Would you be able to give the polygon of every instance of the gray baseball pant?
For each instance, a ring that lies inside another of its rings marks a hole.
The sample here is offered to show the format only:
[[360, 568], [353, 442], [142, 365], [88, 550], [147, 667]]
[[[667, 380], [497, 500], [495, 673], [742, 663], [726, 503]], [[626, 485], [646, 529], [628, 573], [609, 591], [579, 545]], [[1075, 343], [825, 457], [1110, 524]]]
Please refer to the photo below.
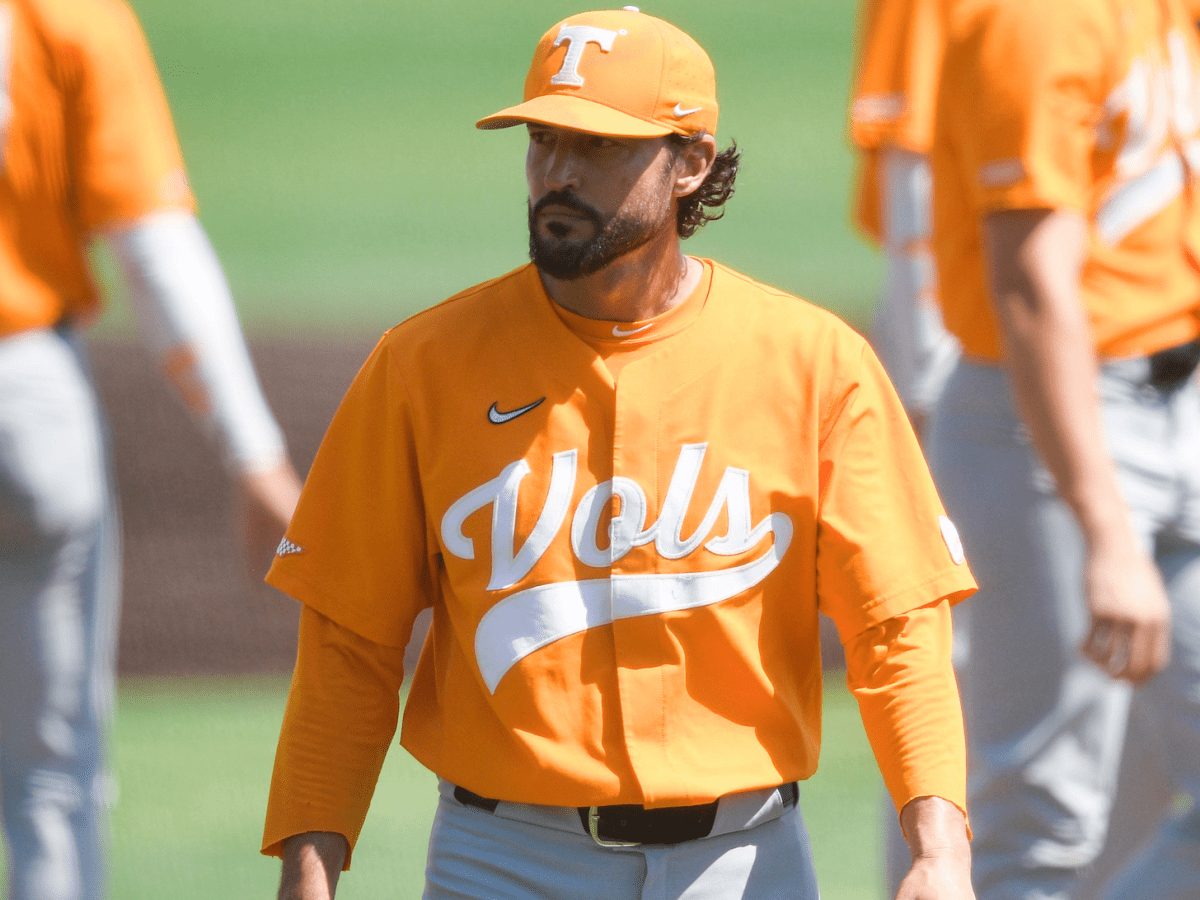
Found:
[[820, 900], [808, 836], [798, 805], [784, 810], [774, 790], [754, 791], [721, 799], [711, 836], [671, 846], [601, 847], [585, 832], [575, 809], [500, 802], [494, 813], [462, 805], [453, 796], [454, 787], [443, 780], [429, 846], [424, 900], [706, 900]]
[[111, 704], [119, 583], [119, 546], [100, 413], [83, 353], [67, 332], [35, 330], [0, 339], [0, 783], [4, 831], [10, 856], [10, 896], [16, 900], [91, 900], [102, 896], [105, 813], [110, 801], [111, 782], [103, 761]]
[[[1166, 774], [1175, 789], [1196, 798], [1200, 787], [1200, 551], [1200, 395], [1195, 381], [1167, 396], [1148, 383], [1149, 361], [1139, 358], [1105, 364], [1098, 379], [1106, 437], [1136, 529], [1159, 565], [1174, 607], [1174, 654], [1170, 668], [1136, 694], [1086, 661], [1078, 651], [1089, 623], [1082, 593], [1083, 546], [1077, 526], [1015, 411], [1006, 372], [964, 360], [957, 368], [930, 423], [929, 462], [947, 508], [958, 527], [980, 588], [965, 619], [971, 648], [962, 687], [970, 763], [968, 794], [974, 834], [974, 878], [979, 900], [1046, 900], [1073, 896], [1077, 879], [1096, 858], [1105, 838], [1131, 699], [1146, 741], [1170, 748]], [[1200, 852], [1193, 833], [1167, 822], [1161, 834], [1172, 850], [1169, 867]], [[1159, 873], [1172, 883], [1189, 884], [1181, 868]]]

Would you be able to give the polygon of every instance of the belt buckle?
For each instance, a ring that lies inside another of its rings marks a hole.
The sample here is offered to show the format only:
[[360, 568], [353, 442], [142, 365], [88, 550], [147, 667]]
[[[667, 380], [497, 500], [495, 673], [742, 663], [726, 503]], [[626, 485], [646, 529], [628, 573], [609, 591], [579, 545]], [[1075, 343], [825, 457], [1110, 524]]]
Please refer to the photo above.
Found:
[[602, 838], [599, 833], [600, 815], [598, 806], [591, 806], [588, 811], [588, 822], [590, 835], [595, 843], [600, 846], [612, 848], [617, 847], [633, 847], [640, 846], [640, 842], [609, 841]]

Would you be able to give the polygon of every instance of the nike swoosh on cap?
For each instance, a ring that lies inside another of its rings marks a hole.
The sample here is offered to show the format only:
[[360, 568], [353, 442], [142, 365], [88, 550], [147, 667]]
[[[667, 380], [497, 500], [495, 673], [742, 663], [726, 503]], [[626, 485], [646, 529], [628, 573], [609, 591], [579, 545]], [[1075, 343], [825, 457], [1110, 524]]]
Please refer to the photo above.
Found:
[[650, 323], [631, 329], [623, 329], [618, 325], [613, 325], [612, 334], [616, 337], [624, 337], [633, 335], [641, 332], [651, 327], [655, 323]]
[[506, 423], [532, 410], [540, 405], [547, 397], [543, 397], [531, 403], [514, 410], [506, 412], [502, 412], [498, 410], [498, 403], [494, 402], [489, 409], [487, 414], [490, 422], [497, 425]]
[[682, 108], [682, 103], [677, 103], [673, 110], [674, 117], [681, 118], [702, 111], [703, 107], [699, 107], [687, 109]]

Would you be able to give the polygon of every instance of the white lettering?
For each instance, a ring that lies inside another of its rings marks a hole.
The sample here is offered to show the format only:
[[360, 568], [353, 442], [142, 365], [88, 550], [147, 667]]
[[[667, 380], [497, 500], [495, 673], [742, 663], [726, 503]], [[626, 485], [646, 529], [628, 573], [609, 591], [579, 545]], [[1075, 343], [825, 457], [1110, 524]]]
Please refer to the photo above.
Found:
[[520, 483], [531, 470], [527, 462], [519, 460], [506, 467], [500, 475], [470, 492], [452, 505], [443, 518], [440, 528], [443, 542], [450, 553], [462, 559], [474, 559], [474, 542], [463, 535], [462, 529], [466, 519], [477, 511], [493, 503], [492, 530], [492, 567], [488, 590], [497, 591], [511, 587], [527, 575], [545, 552], [564, 521], [571, 502], [576, 473], [577, 449], [554, 454], [548, 496], [534, 528], [519, 551], [514, 552], [516, 537], [517, 502]]
[[1097, 236], [1112, 246], [1171, 204], [1183, 191], [1186, 181], [1185, 165], [1192, 168], [1197, 158], [1195, 135], [1200, 126], [1200, 89], [1185, 39], [1174, 30], [1166, 37], [1167, 58], [1135, 59], [1126, 76], [1104, 102], [1105, 120], [1100, 124], [1096, 143], [1102, 150], [1114, 146], [1116, 122], [1124, 115], [1124, 141], [1114, 166], [1118, 181], [1104, 197], [1096, 217]]
[[[618, 476], [589, 490], [580, 503], [572, 522], [572, 548], [580, 561], [591, 567], [605, 568], [623, 558], [632, 548], [653, 540], [652, 534], [644, 531], [647, 508], [646, 497], [641, 487], [631, 479]], [[609, 551], [600, 550], [597, 541], [600, 517], [614, 494], [619, 499], [619, 508], [609, 524]]]
[[793, 523], [784, 513], [773, 513], [761, 524], [762, 534], [774, 533], [775, 543], [760, 557], [743, 565], [724, 570], [680, 574], [614, 575], [609, 578], [541, 585], [509, 595], [490, 609], [482, 619], [475, 635], [475, 654], [486, 686], [494, 693], [502, 678], [514, 665], [537, 650], [567, 636], [629, 618], [709, 606], [738, 595], [762, 582], [778, 565], [789, 548], [793, 534]]
[[[572, 519], [570, 539], [573, 552], [584, 565], [608, 569], [637, 546], [653, 543], [659, 556], [676, 560], [695, 552], [712, 531], [723, 509], [727, 514], [727, 529], [703, 545], [714, 554], [728, 556], [746, 553], [774, 534], [774, 545], [756, 560], [731, 569], [685, 573], [613, 574], [606, 578], [536, 585], [504, 598], [486, 613], [475, 635], [476, 656], [488, 687], [493, 691], [506, 671], [530, 653], [565, 636], [621, 619], [714, 604], [754, 587], [776, 567], [790, 545], [794, 525], [785, 513], [771, 513], [753, 527], [749, 471], [727, 466], [700, 526], [686, 541], [682, 536], [683, 521], [694, 495], [708, 444], [683, 445], [657, 523], [646, 528], [648, 504], [645, 492], [635, 480], [619, 476], [599, 484], [584, 493]], [[516, 553], [517, 505], [521, 481], [532, 470], [524, 459], [510, 464], [496, 477], [456, 500], [442, 518], [441, 535], [447, 552], [462, 559], [474, 560], [474, 543], [462, 533], [466, 519], [492, 503], [492, 565], [488, 591], [505, 591], [529, 575], [564, 523], [573, 494], [577, 467], [577, 450], [555, 453], [547, 497], [532, 532]], [[614, 499], [617, 504], [608, 527], [608, 550], [599, 547], [600, 521]]]
[[578, 66], [585, 48], [590, 43], [596, 43], [604, 53], [610, 52], [618, 32], [585, 25], [562, 25], [553, 46], [557, 47], [566, 42], [568, 46], [563, 63], [558, 73], [550, 78], [551, 84], [562, 84], [580, 87], [586, 82], [578, 72]]

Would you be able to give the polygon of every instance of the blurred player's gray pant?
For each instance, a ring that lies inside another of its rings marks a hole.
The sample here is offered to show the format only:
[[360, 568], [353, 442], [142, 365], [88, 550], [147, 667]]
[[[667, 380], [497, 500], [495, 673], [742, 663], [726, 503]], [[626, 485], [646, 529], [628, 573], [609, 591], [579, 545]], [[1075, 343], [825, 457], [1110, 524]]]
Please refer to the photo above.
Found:
[[[1014, 410], [1006, 373], [965, 361], [956, 369], [930, 424], [929, 460], [948, 512], [957, 524], [981, 590], [969, 602], [970, 653], [962, 688], [969, 746], [969, 793], [976, 889], [980, 900], [1038, 900], [1071, 896], [1073, 882], [1098, 854], [1103, 844], [1132, 693], [1085, 661], [1078, 650], [1089, 622], [1082, 595], [1082, 544], [1076, 524]], [[1137, 529], [1158, 563], [1172, 599], [1175, 637], [1171, 667], [1133, 697], [1147, 747], [1164, 747], [1163, 771], [1174, 791], [1200, 797], [1200, 394], [1194, 381], [1169, 396], [1148, 384], [1149, 361], [1135, 358], [1104, 365], [1099, 381], [1107, 442]], [[1196, 892], [1197, 883], [1178, 867], [1200, 854], [1196, 831], [1169, 821], [1161, 833], [1160, 878]]]
[[[585, 833], [575, 809], [500, 803], [494, 814], [460, 804], [453, 796], [453, 786], [442, 780], [438, 807], [431, 833], [424, 900], [666, 900], [819, 900], [808, 835], [798, 805], [780, 812], [778, 798], [769, 799], [769, 792], [756, 792], [754, 810], [745, 804], [719, 807], [712, 837], [669, 846], [600, 847]], [[752, 827], [717, 834], [725, 828], [748, 824]]]
[[10, 861], [10, 894], [17, 900], [91, 900], [103, 894], [103, 830], [110, 789], [103, 753], [111, 707], [119, 574], [119, 547], [100, 414], [83, 354], [67, 333], [39, 329], [0, 340], [0, 793]]

